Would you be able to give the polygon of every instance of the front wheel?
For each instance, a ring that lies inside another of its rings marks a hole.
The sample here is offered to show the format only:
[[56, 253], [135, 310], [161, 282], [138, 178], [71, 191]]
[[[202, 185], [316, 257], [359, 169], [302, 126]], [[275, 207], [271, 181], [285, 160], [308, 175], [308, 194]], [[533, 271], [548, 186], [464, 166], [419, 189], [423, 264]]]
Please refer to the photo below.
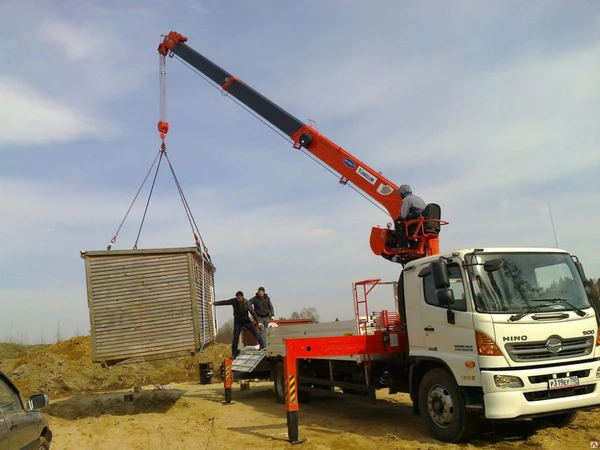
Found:
[[562, 413], [554, 415], [543, 417], [543, 420], [550, 423], [553, 427], [563, 427], [571, 424], [577, 417], [577, 411], [573, 411], [575, 412]]
[[426, 373], [421, 381], [419, 388], [419, 407], [425, 426], [433, 437], [441, 441], [450, 443], [468, 440], [476, 432], [477, 416], [470, 413], [466, 410], [464, 399], [460, 390], [453, 377], [446, 371], [442, 369], [433, 369]]
[[40, 437], [39, 443], [38, 444], [36, 448], [39, 450], [49, 450], [50, 448], [50, 444], [44, 437]]

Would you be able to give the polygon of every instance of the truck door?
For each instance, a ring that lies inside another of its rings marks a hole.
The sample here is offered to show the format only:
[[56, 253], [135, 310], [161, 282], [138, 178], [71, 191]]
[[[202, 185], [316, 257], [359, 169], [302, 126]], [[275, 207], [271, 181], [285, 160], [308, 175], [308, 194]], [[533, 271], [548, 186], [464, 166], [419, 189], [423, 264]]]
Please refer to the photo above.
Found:
[[[457, 378], [458, 384], [471, 384], [464, 381], [478, 381], [478, 369], [465, 367], [466, 360], [477, 363], [477, 350], [473, 322], [473, 306], [467, 289], [468, 283], [464, 282], [462, 269], [458, 263], [448, 262], [448, 267], [450, 286], [454, 294], [454, 302], [449, 306], [439, 304], [436, 293], [433, 277], [431, 273], [422, 277], [421, 312], [426, 356], [442, 360], [450, 367]], [[454, 317], [449, 319], [449, 314]], [[421, 268], [427, 268], [426, 264]]]

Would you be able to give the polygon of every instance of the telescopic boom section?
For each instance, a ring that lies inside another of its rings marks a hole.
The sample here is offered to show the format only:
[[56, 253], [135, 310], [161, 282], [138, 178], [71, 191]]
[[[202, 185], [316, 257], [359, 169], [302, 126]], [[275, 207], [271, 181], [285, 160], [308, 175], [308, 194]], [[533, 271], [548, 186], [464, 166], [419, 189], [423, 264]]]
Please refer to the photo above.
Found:
[[[158, 51], [163, 58], [174, 54], [208, 78], [222, 89], [290, 138], [296, 149], [304, 148], [326, 165], [340, 174], [340, 184], [351, 183], [386, 209], [390, 216], [395, 219], [399, 215], [402, 199], [397, 192], [398, 186], [327, 138], [312, 127], [307, 125], [278, 106], [246, 84], [191, 48], [186, 44], [187, 38], [176, 32], [170, 32], [159, 46]], [[399, 231], [389, 228], [372, 227], [370, 238], [370, 246], [373, 253], [403, 265], [412, 260], [439, 253], [439, 240], [438, 235], [440, 226], [448, 223], [440, 220], [438, 205], [430, 203], [419, 218], [404, 222], [404, 232], [409, 245], [401, 245], [398, 236]]]
[[398, 186], [346, 151], [310, 126], [304, 123], [265, 97], [243, 82], [191, 48], [186, 44], [187, 38], [176, 32], [170, 32], [159, 46], [158, 51], [165, 56], [174, 54], [203, 74], [224, 90], [293, 140], [295, 148], [304, 148], [325, 164], [341, 175], [340, 183], [345, 184], [349, 181], [384, 207], [393, 219], [399, 214], [402, 198], [396, 193]]

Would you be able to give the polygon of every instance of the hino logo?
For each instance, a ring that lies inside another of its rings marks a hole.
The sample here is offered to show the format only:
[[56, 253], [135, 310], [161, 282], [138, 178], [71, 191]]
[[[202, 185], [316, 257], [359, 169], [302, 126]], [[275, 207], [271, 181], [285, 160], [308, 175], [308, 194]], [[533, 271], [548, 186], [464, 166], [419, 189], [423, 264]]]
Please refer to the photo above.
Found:
[[561, 340], [561, 339], [555, 337], [547, 339], [545, 347], [551, 353], [556, 353], [560, 352], [563, 348], [563, 344]]
[[503, 337], [503, 341], [508, 342], [521, 341], [525, 341], [529, 338], [525, 335], [520, 335], [522, 336], [507, 336]]

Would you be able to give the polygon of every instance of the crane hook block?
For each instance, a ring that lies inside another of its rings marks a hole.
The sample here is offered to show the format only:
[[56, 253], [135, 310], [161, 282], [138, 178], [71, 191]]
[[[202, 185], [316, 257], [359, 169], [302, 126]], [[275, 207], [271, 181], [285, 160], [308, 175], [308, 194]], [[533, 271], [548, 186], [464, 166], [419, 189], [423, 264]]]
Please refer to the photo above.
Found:
[[311, 145], [313, 142], [313, 138], [311, 134], [307, 133], [304, 133], [300, 135], [299, 142], [303, 147], [308, 149]]
[[168, 133], [169, 127], [169, 126], [168, 122], [162, 121], [162, 120], [158, 122], [158, 130], [160, 134], [160, 136], [163, 140], [165, 138], [167, 133]]

